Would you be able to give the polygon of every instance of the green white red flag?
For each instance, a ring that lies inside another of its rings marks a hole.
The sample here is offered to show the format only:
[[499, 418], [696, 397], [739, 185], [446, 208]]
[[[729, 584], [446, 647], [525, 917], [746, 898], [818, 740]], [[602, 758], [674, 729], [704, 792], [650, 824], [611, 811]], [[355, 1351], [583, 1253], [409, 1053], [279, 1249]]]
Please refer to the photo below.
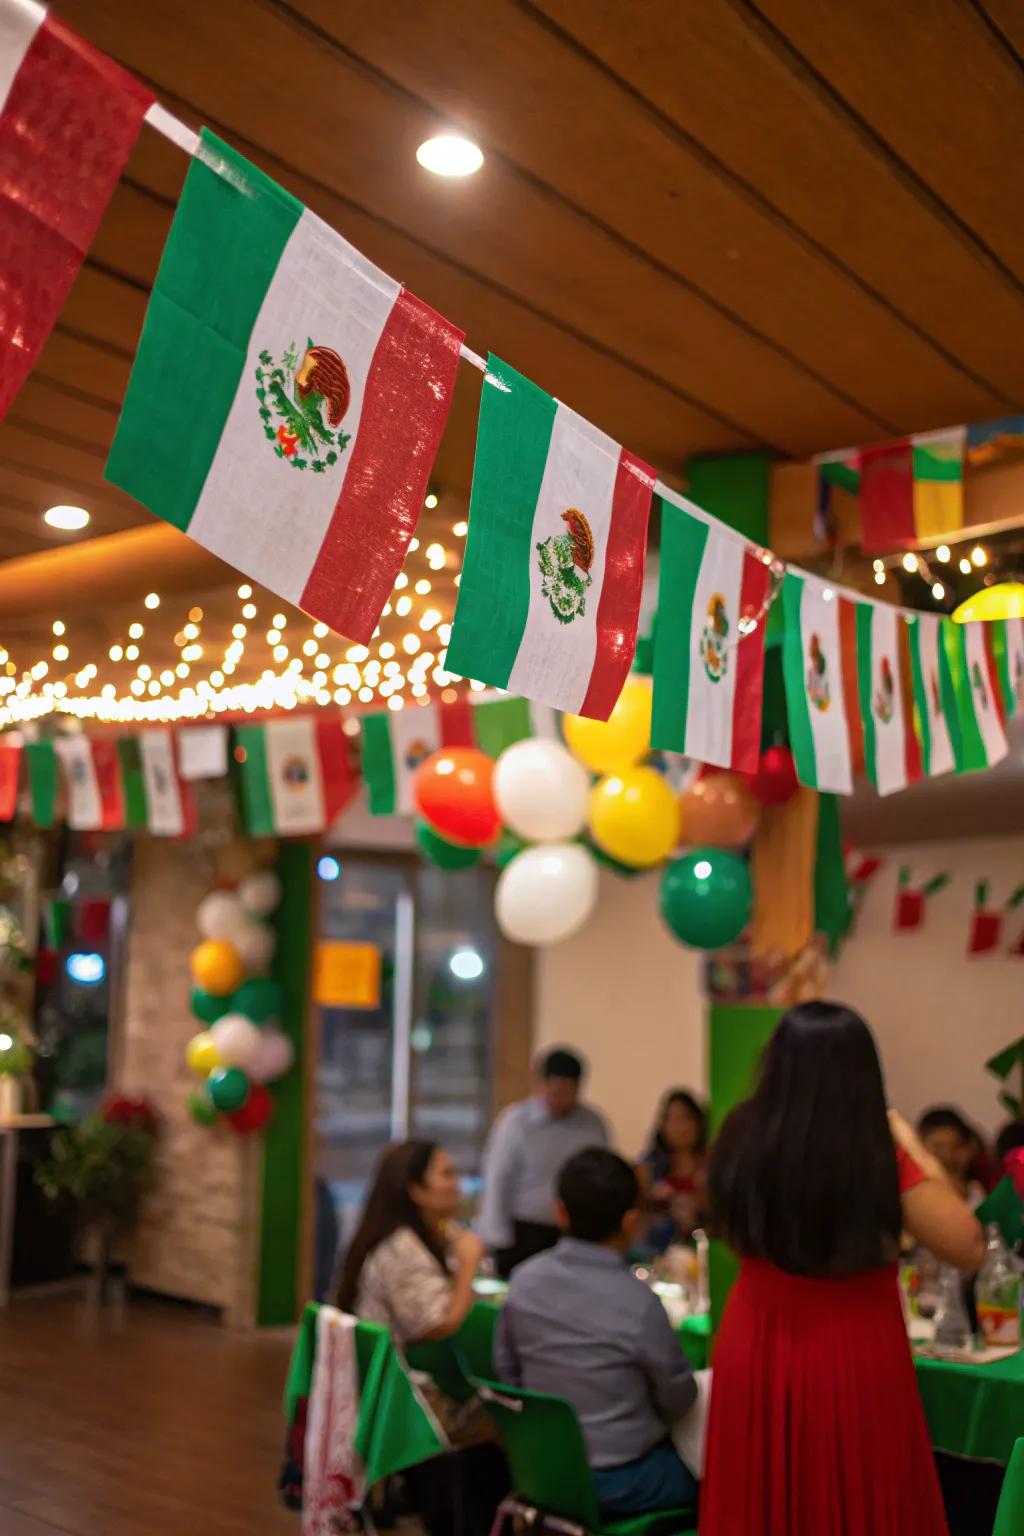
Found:
[[365, 643], [371, 639], [417, 523], [451, 397], [463, 334], [377, 268], [307, 208], [217, 137], [204, 129], [164, 251], [106, 472], [108, 478], [219, 557], [337, 631]]
[[991, 632], [992, 651], [995, 661], [1000, 691], [1007, 716], [1012, 717], [1024, 707], [1024, 618], [1013, 617], [1005, 620], [988, 621]]
[[305, 716], [236, 727], [236, 743], [240, 751], [240, 771], [245, 824], [251, 835], [310, 835], [326, 830], [351, 800], [357, 781], [350, 762], [347, 742], [340, 717], [316, 718]]
[[784, 610], [783, 667], [791, 745], [799, 781], [818, 790], [847, 794], [852, 792], [855, 774], [862, 761], [862, 731], [856, 667], [856, 650], [848, 642], [856, 622], [856, 604], [827, 582], [787, 570], [782, 595]]
[[858, 676], [867, 773], [880, 796], [900, 790], [922, 776], [921, 750], [913, 722], [913, 689], [908, 628], [900, 610], [886, 604], [862, 602], [857, 605]]
[[770, 576], [768, 565], [751, 553], [744, 538], [690, 510], [690, 503], [663, 495], [659, 580], [658, 620], [655, 632], [651, 746], [678, 753], [707, 764], [749, 772], [756, 770], [760, 748], [765, 624]]
[[136, 80], [32, 0], [6, 0], [0, 9], [0, 164], [2, 168], [3, 218], [0, 222], [0, 416], [1, 420], [38, 357], [85, 257], [153, 96]]
[[954, 736], [958, 772], [976, 771], [993, 765], [1005, 757], [1008, 749], [1005, 731], [1005, 710], [993, 647], [991, 625], [984, 621], [964, 624], [951, 623], [944, 631], [945, 651], [949, 669], [956, 726]]
[[410, 704], [398, 711], [386, 710], [363, 716], [362, 770], [368, 793], [370, 812], [374, 815], [412, 814], [415, 808], [412, 785], [417, 769], [425, 759], [443, 747], [474, 746], [473, 717], [468, 700], [460, 698], [451, 703]]
[[521, 740], [532, 738], [558, 739], [557, 714], [551, 707], [528, 699], [493, 693], [483, 693], [471, 700], [473, 730], [476, 744], [482, 752], [495, 760], [510, 746]]
[[59, 782], [57, 758], [52, 739], [26, 744], [24, 751], [28, 769], [28, 773], [32, 820], [36, 826], [46, 829], [54, 826]]
[[19, 744], [0, 742], [0, 821], [12, 821], [16, 813], [22, 748]]
[[628, 675], [636, 645], [654, 470], [492, 354], [483, 386], [463, 574], [445, 669], [565, 711], [606, 721]]
[[147, 811], [147, 828], [155, 836], [181, 837], [191, 835], [196, 827], [195, 801], [190, 786], [182, 780], [178, 765], [174, 734], [171, 729], [154, 728], [142, 732], [138, 738]]
[[124, 808], [119, 760], [116, 741], [106, 737], [93, 739], [81, 734], [57, 736], [54, 744], [64, 775], [68, 825], [75, 830], [114, 830], [124, 826]]
[[925, 777], [936, 777], [954, 769], [956, 765], [954, 742], [955, 721], [951, 729], [952, 694], [945, 648], [945, 635], [954, 622], [944, 617], [919, 613], [907, 617], [914, 699], [914, 717], [922, 755], [922, 771]]

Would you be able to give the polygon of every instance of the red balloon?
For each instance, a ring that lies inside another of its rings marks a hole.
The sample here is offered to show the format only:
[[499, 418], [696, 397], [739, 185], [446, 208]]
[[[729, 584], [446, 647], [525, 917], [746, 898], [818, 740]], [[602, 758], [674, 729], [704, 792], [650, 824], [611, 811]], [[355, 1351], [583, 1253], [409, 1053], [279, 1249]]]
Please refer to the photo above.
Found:
[[772, 746], [762, 753], [756, 772], [745, 776], [753, 792], [762, 803], [768, 805], [781, 805], [790, 800], [798, 788], [798, 783], [793, 755], [789, 748], [782, 746]]
[[248, 1099], [239, 1109], [229, 1112], [225, 1117], [233, 1130], [240, 1135], [253, 1133], [264, 1128], [272, 1118], [273, 1110], [273, 1102], [267, 1087], [262, 1084], [252, 1084]]
[[501, 822], [494, 800], [492, 788], [495, 762], [476, 748], [452, 747], [442, 749], [425, 758], [416, 771], [412, 787], [418, 811], [433, 830], [451, 842], [466, 847], [482, 847], [495, 841], [501, 829]]

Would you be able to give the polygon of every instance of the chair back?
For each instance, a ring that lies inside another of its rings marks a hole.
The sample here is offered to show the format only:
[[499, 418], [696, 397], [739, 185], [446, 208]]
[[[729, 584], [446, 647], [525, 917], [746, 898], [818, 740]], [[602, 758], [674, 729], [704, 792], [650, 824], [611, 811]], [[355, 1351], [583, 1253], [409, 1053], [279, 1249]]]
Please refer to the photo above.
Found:
[[1007, 1468], [995, 1520], [992, 1536], [1020, 1536], [1024, 1529], [1024, 1436], [1016, 1440]]
[[593, 1531], [601, 1529], [597, 1501], [581, 1429], [574, 1407], [562, 1399], [479, 1379], [475, 1384], [499, 1435], [510, 1466], [513, 1487], [517, 1495], [527, 1504]]

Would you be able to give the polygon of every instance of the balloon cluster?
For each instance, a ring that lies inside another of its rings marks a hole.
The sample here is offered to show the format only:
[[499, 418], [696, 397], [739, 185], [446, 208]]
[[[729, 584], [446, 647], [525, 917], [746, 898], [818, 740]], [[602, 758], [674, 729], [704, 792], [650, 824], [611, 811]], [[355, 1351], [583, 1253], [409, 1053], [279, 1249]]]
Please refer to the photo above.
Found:
[[281, 899], [281, 884], [273, 871], [260, 871], [246, 875], [234, 891], [216, 890], [205, 897], [197, 909], [197, 925], [203, 940], [191, 954], [193, 1014], [207, 1027], [191, 1039], [186, 1050], [189, 1069], [204, 1081], [189, 1094], [188, 1109], [196, 1123], [209, 1127], [223, 1118], [234, 1132], [242, 1135], [263, 1129], [272, 1117], [273, 1105], [267, 1084], [281, 1077], [291, 1066], [294, 1054], [292, 1042], [276, 1025], [284, 1003], [280, 984], [268, 974], [276, 946], [276, 936], [268, 921]]

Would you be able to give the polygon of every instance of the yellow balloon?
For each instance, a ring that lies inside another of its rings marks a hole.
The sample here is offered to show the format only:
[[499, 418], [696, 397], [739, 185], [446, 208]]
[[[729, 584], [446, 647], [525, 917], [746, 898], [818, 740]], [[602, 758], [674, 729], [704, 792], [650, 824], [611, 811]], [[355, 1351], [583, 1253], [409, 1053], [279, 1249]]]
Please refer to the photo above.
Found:
[[590, 804], [590, 828], [594, 840], [603, 851], [621, 863], [638, 868], [651, 867], [667, 859], [677, 845], [679, 834], [679, 809], [677, 799], [663, 777], [652, 767], [639, 767], [602, 778], [592, 790]]
[[190, 1040], [186, 1049], [186, 1059], [189, 1070], [198, 1076], [205, 1077], [216, 1068], [222, 1065], [215, 1043], [209, 1031], [201, 1031]]
[[563, 726], [565, 739], [571, 751], [589, 769], [599, 774], [619, 773], [634, 766], [650, 749], [652, 698], [650, 680], [631, 676], [626, 682], [607, 722], [569, 715], [564, 717]]
[[244, 978], [245, 970], [242, 960], [234, 945], [222, 940], [207, 940], [195, 948], [191, 957], [192, 974], [196, 985], [202, 990], [218, 997], [235, 991]]

